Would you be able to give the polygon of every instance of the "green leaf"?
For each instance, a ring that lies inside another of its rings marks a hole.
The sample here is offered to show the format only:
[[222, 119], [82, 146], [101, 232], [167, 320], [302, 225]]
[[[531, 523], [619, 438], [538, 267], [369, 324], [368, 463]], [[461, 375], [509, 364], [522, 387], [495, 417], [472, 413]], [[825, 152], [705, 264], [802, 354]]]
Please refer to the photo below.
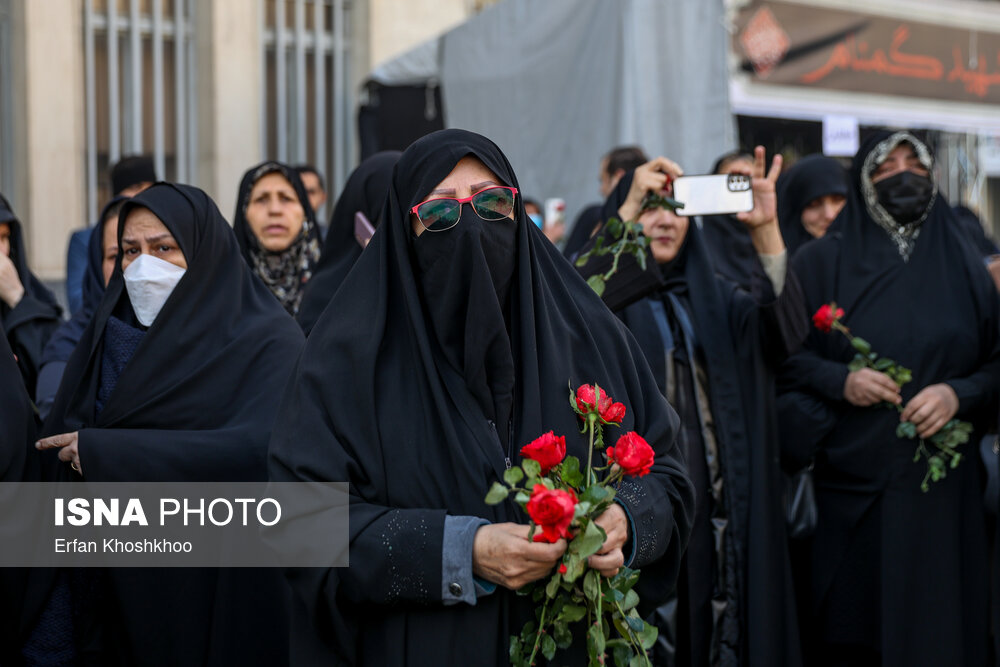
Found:
[[557, 646], [554, 638], [550, 635], [547, 634], [542, 637], [541, 644], [541, 651], [543, 656], [548, 660], [552, 660], [556, 652]]
[[644, 628], [638, 632], [638, 638], [643, 648], [648, 650], [654, 645], [658, 635], [658, 629], [653, 625], [643, 622]]
[[852, 345], [861, 355], [867, 355], [871, 353], [871, 347], [869, 343], [863, 339], [859, 337], [854, 337], [850, 340]]
[[561, 575], [556, 572], [550, 579], [545, 589], [546, 596], [550, 599], [555, 598], [557, 592], [558, 592], [561, 581]]
[[596, 506], [608, 498], [608, 490], [601, 486], [596, 484], [588, 487], [580, 497], [580, 501], [590, 502], [592, 506]]
[[580, 256], [576, 259], [575, 264], [577, 267], [581, 267], [585, 266], [588, 261], [590, 257], [590, 252]]
[[640, 600], [638, 595], [635, 591], [630, 589], [625, 593], [624, 600], [621, 604], [623, 611], [628, 611], [634, 608], [638, 605]]
[[630, 659], [633, 655], [631, 648], [627, 645], [616, 645], [612, 654], [614, 659], [615, 667], [628, 667]]
[[518, 491], [515, 496], [514, 501], [520, 505], [525, 505], [530, 499], [530, 494], [524, 491]]
[[640, 247], [634, 253], [637, 261], [642, 271], [646, 271], [647, 267], [647, 258], [644, 247], [640, 245]]
[[567, 582], [574, 582], [583, 574], [585, 567], [586, 559], [576, 554], [568, 553], [565, 558], [564, 562], [568, 570], [562, 575], [562, 579]]
[[584, 606], [573, 604], [567, 604], [563, 609], [560, 615], [561, 620], [570, 623], [577, 622], [586, 616], [586, 609]]
[[522, 462], [523, 473], [530, 479], [540, 476], [541, 472], [541, 467], [539, 463], [531, 459], [527, 459]]
[[881, 358], [876, 361], [874, 366], [876, 370], [881, 371], [885, 371], [890, 368], [894, 366], [895, 362], [893, 360], [886, 358]]
[[586, 279], [588, 284], [598, 296], [602, 296], [605, 290], [605, 282], [603, 277], [595, 274]]
[[602, 628], [600, 624], [590, 625], [587, 632], [588, 644], [591, 650], [591, 654], [599, 656], [604, 653], [606, 640]]
[[587, 570], [587, 571], [584, 577], [583, 588], [584, 594], [587, 599], [597, 603], [600, 601], [600, 587], [598, 579], [600, 575], [594, 570]]
[[499, 482], [494, 482], [484, 501], [490, 505], [495, 505], [501, 503], [508, 497], [509, 489]]
[[623, 231], [623, 226], [620, 219], [612, 217], [605, 224], [604, 228], [608, 238], [617, 239], [621, 238]]
[[581, 531], [571, 542], [569, 546], [569, 551], [585, 558], [598, 552], [606, 539], [606, 535], [602, 528], [592, 521], [588, 521], [585, 530]]
[[580, 469], [580, 462], [578, 458], [573, 456], [567, 456], [560, 466], [560, 472], [563, 482], [570, 486], [578, 489], [583, 484], [583, 475]]
[[897, 437], [902, 438], [914, 439], [917, 434], [916, 427], [912, 422], [906, 421], [907, 422], [902, 422], [897, 425], [896, 432]]
[[642, 619], [638, 617], [638, 614], [629, 613], [625, 618], [627, 624], [631, 630], [637, 633], [642, 631], [644, 628], [644, 623]]
[[865, 358], [860, 355], [856, 355], [848, 365], [848, 371], [854, 372], [866, 367], [867, 365]]
[[572, 643], [572, 634], [568, 627], [567, 623], [558, 621], [553, 624], [552, 635], [559, 649], [567, 649]]
[[504, 481], [510, 486], [514, 486], [524, 478], [524, 474], [521, 468], [518, 465], [504, 471]]

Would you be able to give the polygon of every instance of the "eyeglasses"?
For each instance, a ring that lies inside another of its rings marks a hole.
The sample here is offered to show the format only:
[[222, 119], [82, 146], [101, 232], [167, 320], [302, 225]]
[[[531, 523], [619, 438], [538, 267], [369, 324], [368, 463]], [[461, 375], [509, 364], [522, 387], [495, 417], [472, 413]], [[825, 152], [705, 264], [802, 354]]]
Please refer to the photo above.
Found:
[[464, 199], [450, 198], [436, 198], [425, 201], [412, 207], [409, 212], [416, 215], [425, 229], [432, 232], [448, 230], [456, 225], [460, 219], [462, 204], [469, 203], [480, 218], [489, 221], [497, 221], [509, 217], [513, 211], [515, 198], [518, 191], [515, 187], [495, 186], [484, 189]]

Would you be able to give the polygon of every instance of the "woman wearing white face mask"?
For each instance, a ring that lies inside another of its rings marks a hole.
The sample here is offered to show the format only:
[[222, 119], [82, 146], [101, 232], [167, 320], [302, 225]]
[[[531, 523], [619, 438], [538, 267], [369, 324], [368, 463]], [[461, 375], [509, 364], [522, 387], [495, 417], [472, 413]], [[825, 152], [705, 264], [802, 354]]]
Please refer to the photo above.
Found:
[[[304, 339], [299, 328], [243, 261], [234, 235], [211, 199], [196, 187], [159, 183], [124, 204], [120, 216], [118, 261], [100, 305], [69, 362], [38, 449], [58, 451], [60, 475], [92, 481], [266, 481], [265, 455], [277, 403], [274, 397], [283, 386]], [[286, 664], [287, 636], [282, 583], [277, 571], [208, 569], [133, 569], [111, 570], [100, 588], [108, 607], [71, 595], [77, 607], [85, 602], [96, 611], [104, 639], [73, 635], [80, 664]]]

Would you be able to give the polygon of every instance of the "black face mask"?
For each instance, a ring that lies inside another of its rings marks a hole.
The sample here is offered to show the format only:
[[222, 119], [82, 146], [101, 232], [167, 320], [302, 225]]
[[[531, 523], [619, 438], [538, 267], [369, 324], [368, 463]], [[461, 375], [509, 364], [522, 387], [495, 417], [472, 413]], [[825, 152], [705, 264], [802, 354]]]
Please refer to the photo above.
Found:
[[934, 189], [933, 183], [929, 177], [919, 175], [907, 170], [894, 175], [874, 184], [879, 204], [893, 219], [897, 223], [903, 225], [912, 223], [920, 219], [926, 211], [933, 195]]

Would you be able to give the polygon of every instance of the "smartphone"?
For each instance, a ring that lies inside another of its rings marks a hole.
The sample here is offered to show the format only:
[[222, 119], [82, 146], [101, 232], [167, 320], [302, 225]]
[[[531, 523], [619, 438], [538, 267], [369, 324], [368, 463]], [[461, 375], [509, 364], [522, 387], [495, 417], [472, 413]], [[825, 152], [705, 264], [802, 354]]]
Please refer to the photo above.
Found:
[[550, 198], [545, 201], [544, 210], [544, 228], [549, 228], [561, 222], [565, 222], [565, 201], [560, 198]]
[[685, 205], [676, 211], [678, 215], [687, 216], [725, 214], [749, 211], [754, 207], [750, 176], [739, 174], [722, 174], [718, 175], [683, 176], [673, 180], [673, 198]]
[[354, 234], [357, 241], [362, 248], [366, 247], [375, 231], [374, 227], [363, 212], [357, 211], [354, 217]]

